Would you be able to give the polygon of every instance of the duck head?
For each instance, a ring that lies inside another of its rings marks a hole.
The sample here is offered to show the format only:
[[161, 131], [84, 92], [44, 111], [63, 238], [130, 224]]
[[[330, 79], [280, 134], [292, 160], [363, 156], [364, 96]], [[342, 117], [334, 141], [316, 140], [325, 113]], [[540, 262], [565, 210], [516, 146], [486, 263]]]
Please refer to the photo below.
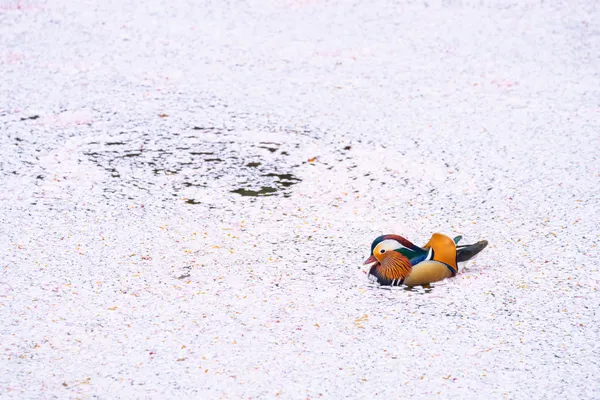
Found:
[[401, 236], [392, 234], [378, 236], [372, 243], [371, 248], [371, 254], [369, 258], [365, 260], [364, 265], [371, 264], [375, 262], [381, 263], [393, 252], [399, 253], [410, 260], [416, 256], [420, 255], [423, 251], [422, 249]]
[[398, 235], [389, 234], [380, 236], [374, 240], [371, 246], [371, 256], [365, 260], [364, 265], [373, 264], [368, 275], [373, 275], [379, 283], [386, 284], [392, 284], [403, 281], [411, 272], [412, 266], [424, 259], [427, 255], [427, 250], [421, 248], [415, 245], [406, 239]]

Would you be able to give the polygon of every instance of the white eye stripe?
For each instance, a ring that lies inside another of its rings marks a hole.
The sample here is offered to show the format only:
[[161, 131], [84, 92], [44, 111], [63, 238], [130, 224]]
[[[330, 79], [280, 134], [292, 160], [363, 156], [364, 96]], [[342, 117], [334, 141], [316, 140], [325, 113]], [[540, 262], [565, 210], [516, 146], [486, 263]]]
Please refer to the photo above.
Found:
[[382, 250], [384, 250], [383, 252], [395, 250], [402, 248], [406, 248], [401, 243], [395, 240], [391, 239], [387, 239], [379, 243], [376, 247], [374, 252], [382, 254]]

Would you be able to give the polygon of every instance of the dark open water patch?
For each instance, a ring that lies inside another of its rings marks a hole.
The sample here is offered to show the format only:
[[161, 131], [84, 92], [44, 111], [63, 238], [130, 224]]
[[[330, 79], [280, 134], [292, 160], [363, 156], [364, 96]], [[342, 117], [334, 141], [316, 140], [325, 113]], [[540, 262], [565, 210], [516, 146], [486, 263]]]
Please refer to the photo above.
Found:
[[109, 178], [104, 191], [106, 197], [134, 198], [151, 195], [171, 201], [178, 196], [185, 199], [186, 204], [200, 204], [195, 198], [205, 189], [218, 189], [245, 197], [292, 196], [292, 187], [301, 181], [293, 172], [301, 163], [298, 153], [302, 141], [291, 133], [277, 134], [278, 141], [263, 140], [274, 135], [270, 132], [238, 132], [228, 129], [197, 126], [185, 132], [145, 132], [123, 132], [109, 140], [89, 142], [83, 149], [83, 155], [108, 173]]
[[276, 194], [278, 191], [278, 189], [273, 187], [263, 187], [259, 189], [261, 190], [250, 190], [242, 188], [236, 189], [231, 191], [232, 193], [236, 193], [241, 195], [242, 196], [255, 197], [266, 196], [270, 196]]

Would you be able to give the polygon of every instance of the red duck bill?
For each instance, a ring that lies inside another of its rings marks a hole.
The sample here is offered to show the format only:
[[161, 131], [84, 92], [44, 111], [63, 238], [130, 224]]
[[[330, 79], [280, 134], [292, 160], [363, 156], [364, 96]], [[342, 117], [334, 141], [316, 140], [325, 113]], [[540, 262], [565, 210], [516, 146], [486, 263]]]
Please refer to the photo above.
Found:
[[371, 264], [379, 261], [373, 256], [375, 255], [371, 255], [368, 259], [367, 258], [363, 264], [364, 265]]

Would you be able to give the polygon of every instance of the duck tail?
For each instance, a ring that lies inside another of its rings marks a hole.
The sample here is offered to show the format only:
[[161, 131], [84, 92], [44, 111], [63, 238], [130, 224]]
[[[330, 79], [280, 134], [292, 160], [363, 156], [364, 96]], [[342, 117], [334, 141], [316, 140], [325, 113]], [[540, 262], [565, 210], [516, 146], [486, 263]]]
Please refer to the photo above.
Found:
[[468, 245], [457, 246], [457, 262], [463, 262], [471, 259], [484, 249], [488, 244], [488, 240], [481, 240], [474, 244]]

